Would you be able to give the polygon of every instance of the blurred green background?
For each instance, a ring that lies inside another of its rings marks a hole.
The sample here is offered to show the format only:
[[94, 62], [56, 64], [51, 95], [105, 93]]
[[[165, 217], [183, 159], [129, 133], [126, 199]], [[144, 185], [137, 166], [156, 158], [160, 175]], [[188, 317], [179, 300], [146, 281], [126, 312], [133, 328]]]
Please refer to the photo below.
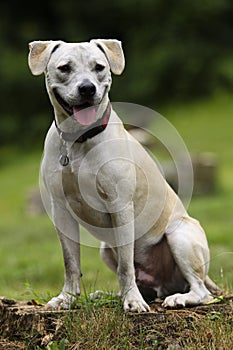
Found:
[[166, 103], [179, 100], [181, 101], [206, 96], [220, 88], [232, 89], [233, 82], [232, 51], [233, 40], [232, 35], [233, 5], [231, 0], [200, 0], [192, 1], [182, 0], [174, 1], [150, 0], [140, 1], [136, 0], [100, 1], [43, 0], [36, 4], [9, 0], [2, 3], [0, 17], [0, 43], [1, 57], [0, 61], [1, 119], [1, 144], [17, 142], [21, 145], [30, 141], [41, 145], [45, 129], [52, 117], [51, 110], [45, 91], [42, 87], [43, 78], [33, 78], [29, 72], [27, 65], [28, 42], [33, 40], [60, 39], [67, 41], [86, 41], [92, 38], [115, 38], [122, 40], [126, 58], [126, 69], [122, 77], [115, 79], [111, 95], [115, 101], [124, 101], [136, 103], [159, 109]]
[[[56, 293], [61, 288], [63, 268], [60, 247], [52, 225], [46, 215], [30, 215], [27, 210], [27, 197], [30, 190], [38, 186], [39, 165], [43, 147], [43, 140], [53, 116], [52, 110], [44, 86], [44, 77], [32, 77], [27, 65], [28, 43], [34, 40], [42, 40], [59, 39], [67, 41], [87, 41], [93, 38], [114, 38], [122, 40], [126, 59], [126, 69], [122, 76], [114, 78], [111, 93], [112, 101], [132, 102], [155, 109], [170, 120], [184, 139], [191, 153], [214, 152], [218, 160], [217, 190], [213, 195], [193, 197], [189, 212], [202, 222], [206, 230], [212, 254], [211, 267], [211, 275], [226, 290], [232, 289], [233, 279], [233, 166], [232, 146], [233, 138], [233, 2], [229, 0], [214, 0], [178, 1], [148, 0], [88, 1], [54, 0], [31, 3], [10, 0], [1, 4], [0, 21], [0, 120], [0, 210], [1, 214], [0, 229], [0, 294], [24, 298], [29, 284], [35, 291]], [[116, 279], [102, 264], [99, 259], [97, 249], [82, 247], [83, 283], [88, 289], [103, 288], [115, 290], [117, 286]]]

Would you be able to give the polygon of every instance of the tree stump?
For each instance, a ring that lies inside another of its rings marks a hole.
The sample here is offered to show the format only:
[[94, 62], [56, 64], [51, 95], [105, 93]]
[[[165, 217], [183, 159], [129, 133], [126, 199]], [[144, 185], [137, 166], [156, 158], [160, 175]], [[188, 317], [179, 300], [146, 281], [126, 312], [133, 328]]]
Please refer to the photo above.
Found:
[[[62, 310], [60, 311], [46, 311], [43, 306], [38, 304], [34, 301], [30, 302], [17, 302], [13, 300], [2, 297], [0, 299], [0, 330], [1, 328], [0, 337], [0, 350], [5, 349], [21, 349], [20, 344], [26, 339], [30, 338], [34, 346], [38, 344], [41, 346], [45, 345], [55, 337], [59, 331], [62, 324], [62, 316], [73, 311]], [[9, 347], [5, 347], [7, 343]], [[12, 347], [9, 346], [12, 342]]]
[[[20, 302], [2, 297], [0, 299], [0, 350], [34, 349], [38, 346], [44, 348], [49, 342], [67, 337], [66, 323], [69, 319], [72, 323], [85, 309], [80, 308], [72, 310], [50, 311], [45, 310], [43, 306], [34, 301], [28, 302]], [[200, 323], [206, 317], [217, 317], [220, 313], [228, 323], [233, 321], [233, 296], [229, 296], [222, 299], [217, 304], [203, 305], [194, 307], [177, 309], [166, 309], [161, 306], [161, 300], [151, 304], [151, 312], [138, 314], [128, 312], [127, 317], [132, 323], [132, 332], [137, 332], [131, 336], [133, 341], [142, 327], [151, 331], [151, 335], [154, 336], [156, 328], [166, 340], [168, 326], [171, 339], [177, 337], [177, 327], [183, 330], [182, 323], [198, 320]], [[110, 308], [102, 307], [100, 312], [109, 313]], [[88, 323], [92, 319], [88, 317]]]

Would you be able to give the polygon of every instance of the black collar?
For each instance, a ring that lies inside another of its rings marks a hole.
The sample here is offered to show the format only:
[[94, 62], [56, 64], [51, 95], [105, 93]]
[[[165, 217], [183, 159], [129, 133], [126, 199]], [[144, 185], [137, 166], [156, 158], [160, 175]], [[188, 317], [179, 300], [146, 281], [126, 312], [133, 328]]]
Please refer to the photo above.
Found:
[[55, 118], [55, 123], [59, 136], [65, 141], [75, 142], [82, 143], [86, 141], [88, 139], [92, 138], [97, 135], [103, 131], [104, 131], [107, 126], [111, 112], [111, 106], [109, 101], [108, 104], [105, 111], [104, 110], [103, 116], [94, 123], [84, 130], [80, 130], [74, 133], [63, 132], [59, 127]]

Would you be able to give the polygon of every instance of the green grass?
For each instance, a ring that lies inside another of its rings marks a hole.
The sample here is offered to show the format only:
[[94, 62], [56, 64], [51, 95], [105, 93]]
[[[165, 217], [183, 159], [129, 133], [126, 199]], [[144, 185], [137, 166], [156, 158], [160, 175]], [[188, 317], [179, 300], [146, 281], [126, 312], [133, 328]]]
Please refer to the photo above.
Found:
[[[1, 238], [0, 253], [0, 295], [22, 299], [28, 298], [27, 292], [29, 288], [24, 284], [28, 283], [37, 293], [45, 295], [58, 293], [63, 283], [63, 264], [60, 246], [54, 229], [47, 215], [30, 216], [26, 210], [26, 199], [29, 190], [38, 186], [38, 176], [41, 152], [30, 152], [7, 149], [1, 149], [0, 154], [0, 210], [1, 214], [0, 229]], [[208, 100], [183, 105], [169, 106], [160, 112], [172, 122], [183, 138], [189, 150], [193, 153], [208, 151], [216, 153], [219, 162], [218, 191], [213, 196], [193, 197], [189, 210], [190, 214], [199, 219], [206, 230], [211, 252], [211, 263], [210, 274], [223, 288], [232, 289], [233, 285], [233, 241], [232, 237], [233, 221], [233, 167], [232, 154], [233, 104], [231, 96], [222, 94]], [[100, 259], [98, 249], [82, 246], [81, 253], [83, 279], [82, 284], [86, 290], [103, 289], [113, 291], [117, 290], [117, 279], [107, 268]], [[87, 234], [82, 230], [83, 235]]]

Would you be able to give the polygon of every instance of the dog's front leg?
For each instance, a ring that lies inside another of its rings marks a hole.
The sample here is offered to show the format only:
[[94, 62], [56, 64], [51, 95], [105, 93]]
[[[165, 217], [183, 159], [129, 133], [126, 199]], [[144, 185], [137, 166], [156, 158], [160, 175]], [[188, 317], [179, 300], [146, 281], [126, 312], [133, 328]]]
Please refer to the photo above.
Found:
[[79, 280], [81, 275], [80, 268], [80, 247], [79, 226], [75, 219], [71, 215], [68, 210], [57, 203], [53, 203], [53, 221], [58, 233], [62, 249], [64, 261], [65, 269], [65, 281], [64, 286], [61, 292], [58, 296], [51, 299], [46, 305], [46, 309], [57, 309], [61, 308], [66, 309], [71, 307], [76, 298], [76, 296], [80, 295], [80, 289]]
[[117, 269], [117, 273], [119, 281], [120, 287], [120, 291], [123, 301], [125, 311], [143, 312], [151, 310], [147, 304], [144, 300], [137, 287], [135, 279], [134, 260], [134, 212], [133, 203], [131, 203], [121, 211], [111, 215], [114, 228], [115, 241], [117, 248], [118, 265]]

